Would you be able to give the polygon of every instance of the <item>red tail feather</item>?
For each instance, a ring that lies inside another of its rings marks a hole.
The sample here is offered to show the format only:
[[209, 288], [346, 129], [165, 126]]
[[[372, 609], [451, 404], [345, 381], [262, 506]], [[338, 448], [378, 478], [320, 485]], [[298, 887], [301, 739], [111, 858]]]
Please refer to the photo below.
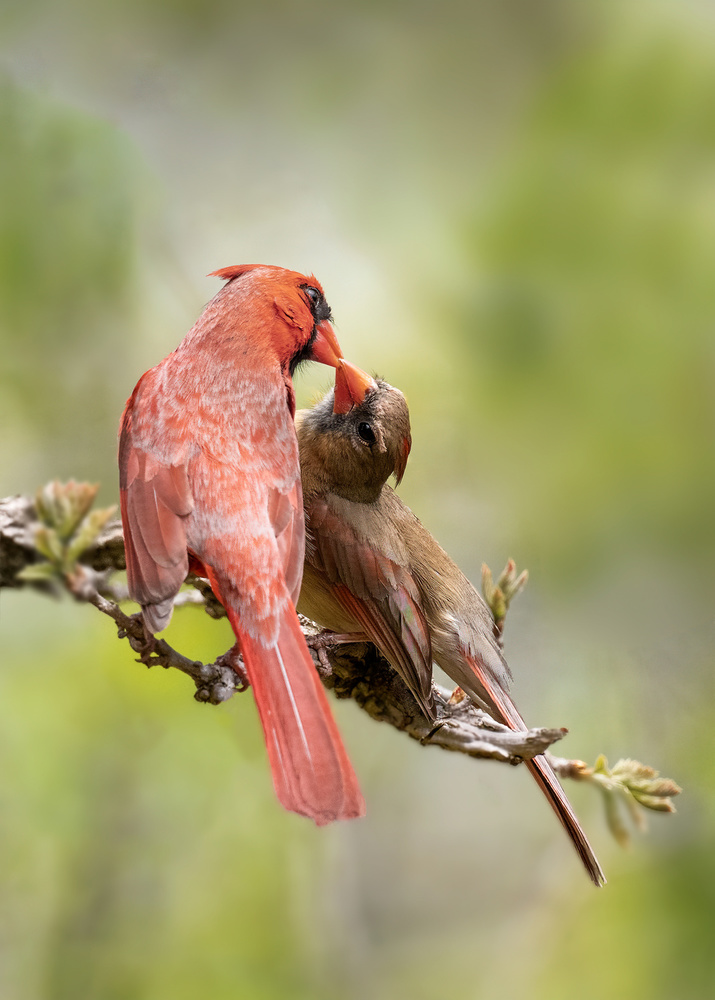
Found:
[[320, 825], [364, 815], [365, 805], [355, 774], [344, 747], [293, 607], [289, 605], [284, 616], [277, 644], [267, 648], [241, 631], [240, 623], [229, 610], [229, 618], [241, 644], [245, 667], [253, 690], [263, 729], [276, 794], [285, 808], [310, 818]]

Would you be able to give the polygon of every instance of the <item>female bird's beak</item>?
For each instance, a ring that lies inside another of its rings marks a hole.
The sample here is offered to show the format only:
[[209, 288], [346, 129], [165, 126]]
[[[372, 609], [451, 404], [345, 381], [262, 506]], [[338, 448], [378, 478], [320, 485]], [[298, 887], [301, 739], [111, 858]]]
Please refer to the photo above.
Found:
[[317, 324], [316, 331], [316, 336], [312, 344], [309, 355], [310, 359], [335, 368], [339, 366], [342, 356], [342, 352], [332, 325], [329, 321], [325, 320]]
[[404, 475], [411, 448], [411, 435], [408, 433], [406, 437], [402, 439], [400, 452], [397, 458], [394, 471], [396, 485], [399, 485]]
[[353, 406], [362, 404], [368, 392], [377, 388], [376, 382], [365, 372], [341, 358], [337, 367], [335, 382], [333, 414], [347, 414]]

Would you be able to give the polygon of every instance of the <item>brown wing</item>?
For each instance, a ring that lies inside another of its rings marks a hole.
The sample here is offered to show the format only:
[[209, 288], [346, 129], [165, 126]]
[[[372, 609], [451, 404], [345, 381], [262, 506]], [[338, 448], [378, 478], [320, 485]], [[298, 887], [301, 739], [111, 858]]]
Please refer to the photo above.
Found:
[[152, 632], [162, 631], [170, 619], [173, 599], [188, 573], [188, 559], [184, 518], [194, 509], [185, 464], [164, 465], [150, 454], [134, 446], [132, 440], [132, 399], [122, 417], [119, 448], [120, 498], [130, 596], [142, 606], [146, 623]]
[[[429, 719], [435, 719], [435, 708], [431, 689], [432, 675], [432, 655], [429, 627], [420, 606], [419, 590], [407, 564], [401, 563], [397, 557], [388, 555], [389, 547], [380, 544], [380, 529], [385, 527], [376, 516], [370, 543], [343, 516], [339, 516], [323, 499], [311, 504], [309, 522], [310, 549], [308, 560], [314, 568], [325, 576], [331, 585], [331, 593], [347, 613], [356, 620], [403, 679]], [[354, 504], [362, 517], [366, 516], [365, 505]]]

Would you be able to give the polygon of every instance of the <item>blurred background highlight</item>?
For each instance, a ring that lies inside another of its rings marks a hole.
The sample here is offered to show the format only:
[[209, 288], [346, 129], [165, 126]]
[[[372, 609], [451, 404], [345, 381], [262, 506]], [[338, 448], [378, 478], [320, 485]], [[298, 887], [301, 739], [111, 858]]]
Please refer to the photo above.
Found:
[[[275, 803], [250, 694], [217, 709], [196, 705], [187, 679], [141, 668], [92, 608], [4, 591], [0, 608], [0, 994], [6, 1000], [191, 1000], [195, 997], [312, 1000], [506, 996], [706, 1000], [715, 980], [711, 925], [715, 904], [714, 624], [715, 456], [715, 10], [696, 0], [575, 4], [559, 0], [328, 3], [128, 2], [116, 5], [5, 0], [0, 20], [0, 495], [32, 491], [54, 477], [101, 481], [101, 504], [116, 502], [116, 428], [123, 404], [140, 374], [175, 347], [219, 285], [203, 275], [227, 264], [264, 261], [315, 273], [326, 289], [346, 356], [407, 392], [415, 442], [401, 494], [475, 582], [484, 560], [497, 572], [511, 555], [532, 577], [506, 623], [515, 701], [530, 724], [569, 726], [558, 752], [588, 760], [634, 756], [682, 784], [677, 817], [656, 816], [627, 852], [610, 840], [595, 791], [568, 787], [610, 880], [596, 893], [526, 772], [426, 750], [342, 703], [334, 706], [369, 802], [365, 821], [317, 831]], [[167, 638], [188, 655], [207, 660], [229, 646], [228, 627], [188, 608], [175, 616]], [[326, 389], [330, 378], [313, 366], [298, 381], [299, 406]]]

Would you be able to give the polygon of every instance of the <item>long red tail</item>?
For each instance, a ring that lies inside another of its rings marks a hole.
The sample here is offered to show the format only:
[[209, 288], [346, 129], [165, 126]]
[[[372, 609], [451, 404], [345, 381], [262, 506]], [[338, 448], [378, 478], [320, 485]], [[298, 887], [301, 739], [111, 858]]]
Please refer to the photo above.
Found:
[[[540, 787], [569, 836], [591, 879], [597, 887], [606, 883], [605, 876], [590, 844], [552, 767], [544, 757], [540, 755], [525, 762], [527, 767]], [[467, 656], [465, 659], [475, 676], [479, 686], [475, 692], [479, 701], [483, 701], [485, 693], [491, 703], [490, 707], [497, 720], [515, 730], [523, 730], [528, 729], [516, 707], [507, 693], [495, 687], [477, 659]], [[464, 685], [466, 692], [470, 694], [468, 686]]]
[[294, 610], [291, 604], [284, 613], [277, 644], [267, 647], [247, 635], [230, 609], [228, 615], [241, 646], [246, 670], [251, 684], [262, 725], [275, 789], [278, 799], [286, 809], [311, 818], [319, 825], [365, 815], [365, 805], [355, 774], [343, 744]]

